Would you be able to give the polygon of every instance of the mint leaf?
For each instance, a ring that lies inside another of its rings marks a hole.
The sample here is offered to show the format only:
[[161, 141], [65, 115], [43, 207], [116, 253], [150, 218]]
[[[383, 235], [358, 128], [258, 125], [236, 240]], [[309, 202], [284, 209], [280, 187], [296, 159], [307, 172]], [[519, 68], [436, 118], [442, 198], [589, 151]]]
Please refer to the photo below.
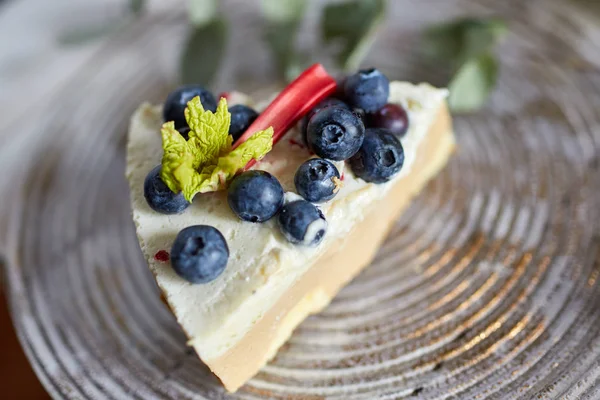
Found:
[[480, 108], [485, 102], [495, 86], [498, 74], [498, 63], [494, 56], [490, 53], [485, 53], [468, 61], [460, 68], [455, 76], [449, 84], [450, 93], [448, 102], [452, 111], [459, 112], [471, 112]]
[[377, 29], [383, 19], [385, 11], [385, 0], [355, 0], [350, 2], [326, 5], [321, 22], [321, 31], [324, 41], [329, 44], [337, 43], [342, 46], [337, 56], [337, 61], [340, 67], [347, 71], [356, 70], [374, 39]]
[[187, 140], [176, 130], [172, 121], [164, 123], [161, 130], [163, 152], [161, 174], [161, 178], [172, 192], [182, 192], [186, 200], [190, 202], [196, 194], [225, 189], [230, 180], [253, 159], [259, 160], [263, 157], [272, 149], [274, 132], [272, 127], [254, 134], [232, 151], [232, 138], [228, 133], [231, 116], [228, 110], [226, 99], [222, 97], [215, 113], [204, 109], [198, 96], [187, 103], [185, 111], [186, 120], [190, 128], [189, 136]]
[[196, 27], [190, 33], [182, 55], [181, 68], [181, 79], [182, 83], [194, 83], [208, 85], [212, 80], [218, 71], [225, 49], [227, 34], [227, 29], [225, 21], [221, 18], [217, 18], [204, 25]]
[[197, 168], [201, 165], [210, 164], [214, 164], [219, 156], [227, 152], [231, 149], [232, 139], [228, 132], [230, 124], [231, 115], [228, 111], [226, 98], [220, 99], [216, 112], [206, 111], [203, 107], [198, 96], [189, 101], [185, 111], [185, 117], [190, 129], [188, 142], [197, 150], [195, 154], [196, 162], [194, 166]]
[[198, 192], [203, 193], [225, 189], [227, 184], [232, 180], [236, 173], [244, 168], [251, 159], [261, 160], [272, 148], [273, 142], [273, 128], [269, 127], [268, 129], [255, 133], [249, 138], [235, 149], [218, 159], [216, 166], [210, 166], [203, 168], [201, 173], [202, 179], [198, 188]]
[[[163, 151], [161, 174], [161, 178], [172, 192], [178, 193], [188, 187], [193, 186], [194, 175], [197, 173], [194, 166], [196, 157], [196, 152], [192, 145], [184, 139], [182, 135], [175, 129], [173, 122], [167, 122], [162, 125], [161, 131]], [[191, 202], [191, 197], [186, 197], [187, 200]]]
[[268, 22], [265, 26], [264, 37], [269, 46], [280, 74], [286, 81], [293, 79], [303, 68], [304, 63], [301, 56], [296, 50], [295, 44], [297, 36], [307, 4], [306, 0], [262, 0], [263, 13]]

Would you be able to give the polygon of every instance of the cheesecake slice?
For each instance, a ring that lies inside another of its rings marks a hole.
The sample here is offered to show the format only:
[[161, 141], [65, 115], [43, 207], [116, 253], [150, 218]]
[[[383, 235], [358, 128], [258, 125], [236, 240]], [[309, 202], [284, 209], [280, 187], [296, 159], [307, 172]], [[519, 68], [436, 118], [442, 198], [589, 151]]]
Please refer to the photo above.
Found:
[[[241, 221], [229, 209], [224, 191], [197, 195], [184, 214], [164, 215], [151, 210], [144, 198], [143, 187], [147, 173], [161, 162], [162, 151], [160, 129], [162, 123], [160, 107], [142, 105], [133, 116], [130, 127], [127, 158], [127, 176], [130, 186], [133, 217], [142, 251], [168, 304], [200, 358], [220, 379], [228, 391], [235, 391], [257, 373], [275, 354], [301, 322], [309, 315], [325, 308], [338, 291], [370, 263], [389, 230], [409, 202], [446, 164], [455, 146], [450, 116], [446, 104], [447, 90], [435, 88], [427, 84], [414, 85], [403, 82], [391, 82], [389, 102], [400, 104], [409, 112], [410, 128], [401, 140], [405, 156], [404, 166], [394, 178], [383, 184], [368, 183], [356, 177], [344, 162], [337, 164], [344, 185], [332, 200], [319, 205], [328, 222], [327, 234], [317, 247], [298, 246], [287, 241], [277, 228], [275, 218], [260, 225]], [[214, 281], [204, 284], [191, 284], [177, 275], [164, 255], [169, 251], [178, 232], [191, 225], [209, 225], [218, 229], [228, 243], [230, 254], [225, 271]], [[299, 129], [293, 128], [274, 146], [272, 151], [253, 168], [268, 171], [279, 180], [289, 198], [295, 197], [294, 175], [301, 163], [314, 156], [303, 146]]]

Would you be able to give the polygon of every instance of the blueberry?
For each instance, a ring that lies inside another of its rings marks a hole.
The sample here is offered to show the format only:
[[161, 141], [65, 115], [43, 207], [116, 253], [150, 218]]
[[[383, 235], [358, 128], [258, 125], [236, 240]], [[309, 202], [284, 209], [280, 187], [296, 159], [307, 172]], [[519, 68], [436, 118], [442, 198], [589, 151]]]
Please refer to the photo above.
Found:
[[388, 130], [380, 128], [368, 128], [365, 133], [365, 139], [359, 151], [349, 160], [349, 164], [355, 175], [368, 182], [381, 183], [388, 181], [402, 168], [404, 161], [404, 153], [403, 148], [399, 140]]
[[406, 134], [409, 126], [409, 122], [408, 115], [405, 109], [400, 105], [389, 103], [374, 113], [367, 115], [367, 126], [377, 128], [385, 128], [398, 137], [401, 138]]
[[320, 102], [307, 113], [306, 117], [309, 121], [316, 113], [326, 108], [333, 107], [339, 107], [349, 109], [348, 105], [343, 102], [343, 101], [336, 98], [326, 98]]
[[190, 128], [187, 126], [183, 127], [181, 127], [177, 129], [180, 134], [187, 140], [189, 139], [189, 136]]
[[231, 183], [228, 189], [228, 203], [233, 212], [241, 219], [245, 221], [256, 222], [263, 222], [269, 220], [279, 211], [283, 204], [284, 200], [284, 193], [281, 185], [277, 179], [266, 171], [252, 170], [243, 173], [236, 177]]
[[309, 202], [304, 200], [297, 200], [284, 205], [278, 217], [279, 226], [281, 231], [288, 241], [295, 244], [300, 244], [310, 246], [317, 246], [323, 239], [327, 229], [327, 222], [323, 214], [316, 206]]
[[340, 174], [334, 164], [324, 159], [315, 158], [306, 161], [299, 167], [295, 175], [294, 181], [298, 194], [308, 201], [315, 203], [327, 201], [333, 198], [337, 193], [339, 187], [336, 183], [334, 178], [340, 179]]
[[229, 134], [232, 135], [234, 142], [243, 134], [254, 120], [258, 117], [258, 113], [251, 108], [245, 105], [237, 104], [228, 109], [231, 115], [231, 123], [229, 129]]
[[310, 148], [314, 153], [323, 158], [339, 161], [347, 159], [356, 153], [361, 146], [364, 136], [364, 125], [360, 119], [350, 110], [338, 107], [330, 107], [322, 110], [317, 113], [310, 119], [307, 129], [307, 141]]
[[373, 113], [381, 108], [388, 102], [389, 92], [389, 82], [388, 78], [375, 68], [362, 70], [355, 74], [348, 77], [344, 84], [344, 92], [345, 100], [353, 107], [362, 109], [369, 113]]
[[355, 115], [362, 121], [366, 128], [365, 120], [366, 122], [366, 113], [363, 109], [357, 108], [355, 108], [352, 110]]
[[303, 140], [306, 145], [307, 143], [306, 138], [308, 122], [315, 114], [323, 109], [330, 107], [340, 107], [348, 109], [348, 105], [342, 101], [336, 98], [326, 98], [320, 102], [314, 107], [310, 110], [302, 120], [301, 125], [301, 131]]
[[181, 87], [170, 93], [165, 101], [163, 109], [163, 117], [164, 121], [174, 121], [176, 129], [186, 127], [187, 123], [184, 115], [184, 111], [188, 102], [192, 100], [194, 97], [199, 96], [202, 104], [205, 110], [216, 111], [217, 105], [215, 98], [211, 92], [199, 85], [187, 85]]
[[190, 204], [184, 197], [182, 193], [175, 193], [170, 190], [160, 177], [161, 165], [158, 165], [150, 171], [150, 172], [146, 177], [144, 183], [144, 196], [149, 206], [155, 211], [165, 214], [177, 214], [183, 212]]
[[229, 256], [229, 250], [225, 239], [219, 230], [211, 226], [203, 225], [197, 225], [188, 227], [180, 231], [173, 244], [171, 252], [171, 263], [172, 267], [177, 274], [184, 279], [192, 283], [207, 283], [216, 279], [224, 270], [227, 264]]

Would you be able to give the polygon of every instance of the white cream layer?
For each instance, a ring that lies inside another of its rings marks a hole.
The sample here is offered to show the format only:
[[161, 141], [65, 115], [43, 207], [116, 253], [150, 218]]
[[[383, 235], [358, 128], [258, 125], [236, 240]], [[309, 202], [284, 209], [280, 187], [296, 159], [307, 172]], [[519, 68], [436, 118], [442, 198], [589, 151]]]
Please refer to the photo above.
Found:
[[[238, 220], [228, 207], [225, 192], [197, 195], [192, 205], [181, 215], [164, 215], [149, 209], [143, 195], [143, 182], [148, 172], [161, 161], [162, 154], [160, 134], [161, 118], [160, 107], [142, 105], [132, 117], [129, 136], [126, 174], [130, 184], [133, 217], [141, 247], [150, 267], [172, 310], [201, 357], [206, 361], [220, 356], [239, 340], [336, 239], [347, 234], [364, 216], [361, 211], [384, 196], [396, 179], [409, 173], [419, 144], [428, 131], [447, 95], [447, 90], [435, 88], [427, 84], [414, 85], [403, 82], [392, 82], [390, 88], [390, 102], [402, 104], [409, 111], [410, 127], [405, 137], [401, 140], [405, 154], [405, 163], [399, 174], [390, 182], [377, 185], [355, 178], [349, 168], [339, 164], [344, 185], [333, 200], [319, 206], [328, 221], [327, 235], [318, 247], [305, 247], [289, 243], [279, 231], [274, 219], [262, 224], [255, 224]], [[193, 285], [175, 275], [169, 263], [157, 262], [153, 256], [160, 250], [170, 250], [173, 241], [178, 232], [185, 227], [199, 224], [212, 225], [221, 231], [228, 243], [230, 250], [229, 262], [223, 274], [212, 283]], [[287, 192], [294, 192], [293, 177], [298, 166], [311, 155], [306, 149], [298, 145], [302, 143], [299, 133], [295, 128], [287, 134], [255, 168], [268, 171], [277, 177]]]

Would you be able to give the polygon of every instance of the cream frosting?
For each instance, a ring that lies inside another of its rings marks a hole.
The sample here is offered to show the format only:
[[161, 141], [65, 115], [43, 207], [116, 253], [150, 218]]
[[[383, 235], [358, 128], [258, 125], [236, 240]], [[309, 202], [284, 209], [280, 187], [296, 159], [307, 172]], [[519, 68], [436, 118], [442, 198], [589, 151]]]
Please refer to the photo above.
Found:
[[[148, 172], [160, 162], [162, 154], [160, 134], [161, 115], [159, 106], [142, 105], [133, 116], [130, 128], [126, 173], [130, 184], [133, 216], [142, 250], [156, 279], [177, 319], [204, 361], [219, 357], [236, 343], [309, 268], [313, 263], [336, 239], [345, 235], [365, 217], [362, 211], [385, 196], [396, 180], [410, 172], [419, 143], [427, 133], [447, 95], [446, 89], [437, 89], [427, 84], [414, 85], [403, 82], [392, 82], [390, 86], [390, 102], [402, 104], [409, 112], [410, 127], [402, 142], [405, 154], [404, 166], [398, 175], [385, 184], [371, 184], [355, 177], [349, 168], [341, 162], [337, 164], [343, 178], [343, 186], [334, 199], [319, 206], [327, 220], [327, 232], [319, 247], [300, 246], [289, 243], [279, 231], [275, 218], [260, 225], [241, 221], [228, 208], [225, 192], [197, 195], [192, 205], [180, 215], [164, 215], [149, 209], [143, 195], [143, 182]], [[153, 255], [160, 250], [170, 250], [173, 241], [178, 232], [185, 227], [199, 224], [212, 225], [221, 231], [228, 243], [230, 250], [229, 262], [223, 274], [211, 283], [194, 285], [177, 276], [169, 264], [155, 260]], [[294, 199], [294, 175], [298, 166], [311, 156], [302, 144], [298, 129], [293, 129], [285, 135], [269, 154], [254, 168], [268, 171], [277, 177], [286, 191], [286, 199]]]

